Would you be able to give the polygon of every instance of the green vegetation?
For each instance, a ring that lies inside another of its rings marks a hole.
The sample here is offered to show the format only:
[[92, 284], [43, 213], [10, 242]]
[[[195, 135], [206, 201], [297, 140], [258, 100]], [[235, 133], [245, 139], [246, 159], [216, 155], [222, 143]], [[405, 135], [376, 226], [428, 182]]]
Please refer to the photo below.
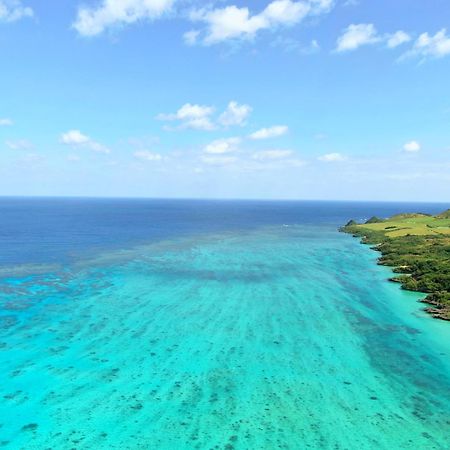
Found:
[[398, 274], [390, 280], [401, 283], [404, 289], [427, 293], [427, 297], [421, 301], [430, 305], [426, 310], [434, 317], [450, 321], [450, 209], [436, 216], [419, 213], [411, 214], [400, 214], [384, 220], [373, 217], [363, 224], [359, 224], [352, 220], [340, 230], [361, 238], [363, 243], [374, 245], [374, 249], [381, 252], [380, 264], [393, 267], [394, 272]]
[[383, 219], [381, 219], [375, 216], [372, 217], [365, 222], [367, 224], [379, 223], [383, 222]]

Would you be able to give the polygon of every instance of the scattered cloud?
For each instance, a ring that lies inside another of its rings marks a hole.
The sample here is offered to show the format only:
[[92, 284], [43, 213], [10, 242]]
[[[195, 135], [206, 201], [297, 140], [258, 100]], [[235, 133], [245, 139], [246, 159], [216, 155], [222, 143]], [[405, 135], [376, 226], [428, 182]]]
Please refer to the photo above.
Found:
[[192, 21], [203, 22], [206, 28], [197, 34], [195, 41], [199, 42], [199, 34], [202, 34], [201, 42], [206, 45], [210, 45], [231, 40], [253, 39], [259, 31], [296, 25], [307, 17], [327, 13], [334, 5], [334, 0], [302, 0], [298, 1], [286, 0], [276, 0], [269, 3], [259, 14], [251, 14], [249, 8], [232, 5], [214, 9], [208, 8], [193, 11], [190, 17]]
[[218, 120], [221, 125], [226, 126], [233, 126], [237, 125], [241, 126], [245, 125], [246, 120], [252, 110], [251, 106], [244, 104], [240, 105], [235, 101], [230, 101], [226, 109], [220, 116]]
[[284, 135], [288, 132], [288, 127], [284, 125], [276, 125], [278, 126], [273, 126], [268, 128], [264, 128], [260, 129], [249, 135], [249, 138], [255, 140], [260, 140], [267, 139]]
[[422, 33], [415, 42], [412, 49], [404, 54], [402, 58], [415, 57], [420, 57], [424, 59], [431, 58], [439, 58], [450, 55], [450, 37], [445, 28], [437, 32], [434, 36], [427, 33]]
[[82, 147], [87, 148], [93, 151], [101, 153], [110, 153], [110, 149], [94, 140], [88, 136], [83, 134], [78, 130], [71, 130], [62, 134], [60, 140], [63, 144], [72, 146], [73, 147]]
[[181, 128], [188, 128], [202, 130], [213, 130], [215, 127], [212, 122], [211, 117], [215, 110], [212, 106], [208, 106], [186, 103], [175, 113], [171, 114], [160, 114], [155, 118], [162, 121], [175, 121], [179, 122]]
[[32, 8], [25, 6], [23, 6], [21, 0], [0, 0], [0, 22], [5, 22], [9, 23], [17, 21], [24, 18], [31, 17], [34, 15]]
[[61, 135], [61, 142], [67, 145], [82, 145], [87, 143], [91, 140], [88, 136], [84, 135], [78, 130], [71, 130]]
[[352, 6], [356, 6], [360, 4], [359, 0], [345, 0], [343, 4], [343, 6], [347, 6], [345, 7]]
[[265, 150], [257, 152], [252, 155], [253, 165], [250, 161], [246, 166], [247, 170], [284, 170], [293, 168], [297, 168], [305, 166], [307, 162], [296, 157], [295, 152], [291, 150], [279, 149], [275, 149], [273, 150]]
[[24, 154], [20, 159], [21, 162], [27, 164], [33, 164], [42, 162], [46, 159], [41, 155], [39, 155], [35, 153], [26, 153], [28, 154]]
[[414, 140], [404, 144], [403, 149], [405, 151], [411, 153], [419, 152], [421, 150], [421, 146], [420, 143]]
[[226, 166], [234, 163], [238, 161], [238, 158], [234, 156], [212, 155], [202, 155], [201, 160], [205, 163], [209, 165], [220, 166]]
[[13, 121], [11, 119], [7, 118], [0, 118], [0, 126], [11, 126], [13, 125]]
[[316, 39], [312, 39], [308, 46], [303, 46], [299, 48], [299, 52], [304, 55], [311, 55], [317, 53], [321, 50], [319, 43]]
[[161, 154], [152, 152], [147, 150], [142, 150], [134, 152], [134, 157], [137, 159], [144, 161], [160, 161], [163, 159]]
[[285, 52], [296, 52], [302, 55], [310, 55], [320, 52], [320, 47], [319, 42], [315, 39], [311, 40], [309, 44], [305, 44], [299, 40], [284, 36], [277, 36], [272, 42], [271, 46], [274, 47], [281, 48]]
[[340, 153], [330, 153], [321, 156], [317, 159], [323, 162], [341, 162], [347, 160], [347, 159], [348, 158]]
[[81, 160], [81, 159], [78, 155], [72, 154], [71, 154], [67, 156], [67, 160], [70, 162], [77, 162]]
[[240, 104], [235, 101], [230, 101], [226, 109], [220, 114], [218, 118], [213, 117], [215, 110], [214, 106], [210, 106], [188, 103], [182, 106], [177, 112], [170, 114], [158, 114], [156, 117], [157, 120], [178, 122], [178, 129], [185, 129], [187, 128], [208, 131], [214, 130], [221, 126], [227, 127], [234, 126], [244, 126], [248, 117], [253, 109], [247, 104]]
[[108, 29], [123, 27], [130, 24], [140, 21], [158, 19], [171, 10], [174, 0], [104, 0], [96, 7], [91, 7], [83, 6], [79, 8], [76, 20], [72, 26], [81, 36], [93, 36], [98, 35]]
[[11, 141], [7, 141], [5, 142], [6, 146], [12, 150], [28, 150], [32, 148], [33, 148], [33, 144], [29, 141], [24, 139], [20, 139], [20, 140]]
[[241, 143], [241, 139], [237, 137], [231, 137], [233, 138], [219, 139], [214, 141], [209, 144], [204, 148], [204, 152], [208, 154], [223, 154], [233, 152], [237, 150], [237, 146]]
[[395, 33], [391, 35], [387, 38], [387, 44], [388, 48], [395, 48], [401, 45], [411, 41], [411, 36], [405, 32], [400, 30]]
[[338, 38], [336, 52], [343, 52], [355, 50], [362, 46], [374, 44], [380, 41], [380, 38], [374, 25], [372, 24], [351, 24], [345, 29], [343, 34]]
[[200, 31], [198, 30], [191, 30], [189, 31], [184, 33], [183, 35], [183, 39], [186, 45], [191, 46], [195, 45], [196, 44], [200, 34]]
[[379, 34], [376, 28], [373, 24], [350, 24], [344, 31], [337, 41], [336, 51], [341, 53], [355, 50], [363, 46], [372, 45], [382, 43], [386, 45], [388, 49], [393, 49], [412, 40], [410, 35], [401, 30], [391, 34]]
[[265, 150], [257, 152], [253, 154], [253, 158], [257, 160], [274, 160], [283, 159], [292, 156], [294, 152], [291, 150], [273, 149], [275, 150]]

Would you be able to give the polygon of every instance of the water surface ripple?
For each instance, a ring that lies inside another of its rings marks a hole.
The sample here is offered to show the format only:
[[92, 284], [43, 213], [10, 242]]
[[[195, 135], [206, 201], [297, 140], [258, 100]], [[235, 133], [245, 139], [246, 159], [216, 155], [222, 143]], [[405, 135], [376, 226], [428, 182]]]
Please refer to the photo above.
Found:
[[45, 266], [41, 271], [18, 271], [0, 280], [0, 446], [13, 449], [412, 449], [448, 449], [450, 445], [450, 324], [431, 319], [421, 311], [417, 294], [401, 291], [397, 285], [385, 282], [391, 271], [375, 264], [377, 255], [350, 236], [337, 233], [335, 227], [291, 224], [236, 231], [203, 233], [103, 252], [57, 269]]

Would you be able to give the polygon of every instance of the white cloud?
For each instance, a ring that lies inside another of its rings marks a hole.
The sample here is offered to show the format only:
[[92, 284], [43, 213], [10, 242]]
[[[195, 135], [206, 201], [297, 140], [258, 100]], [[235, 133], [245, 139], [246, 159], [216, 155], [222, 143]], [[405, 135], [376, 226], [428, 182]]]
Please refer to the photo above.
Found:
[[83, 134], [78, 130], [71, 130], [62, 134], [60, 139], [63, 144], [68, 145], [75, 147], [84, 147], [96, 152], [103, 153], [110, 153], [110, 149], [103, 145], [92, 139], [88, 136]]
[[320, 51], [320, 47], [319, 42], [315, 39], [311, 40], [310, 43], [305, 45], [302, 41], [288, 37], [284, 36], [278, 36], [272, 41], [271, 46], [280, 48], [286, 52], [297, 52], [302, 55], [311, 55], [316, 53]]
[[78, 130], [71, 130], [61, 135], [61, 142], [67, 145], [80, 145], [88, 143], [90, 140], [89, 136], [84, 135]]
[[403, 31], [400, 30], [395, 33], [391, 35], [387, 38], [387, 44], [388, 48], [395, 48], [403, 44], [408, 42], [412, 39], [410, 35]]
[[244, 126], [248, 117], [252, 110], [251, 106], [244, 104], [240, 104], [235, 101], [230, 101], [226, 109], [217, 119], [213, 117], [215, 110], [214, 106], [208, 106], [188, 103], [182, 106], [177, 112], [170, 114], [158, 114], [156, 117], [157, 120], [166, 121], [174, 121], [179, 123], [178, 128], [187, 128], [210, 131], [216, 129], [220, 126], [228, 127], [231, 126]]
[[175, 0], [104, 0], [96, 7], [88, 7], [84, 6], [79, 8], [77, 17], [73, 26], [82, 36], [94, 36], [103, 32], [107, 29], [126, 25], [145, 20], [153, 20], [159, 18], [170, 11]]
[[27, 153], [20, 157], [19, 161], [20, 161], [25, 164], [29, 164], [32, 165], [36, 163], [40, 163], [46, 160], [45, 159], [42, 155], [41, 155], [34, 153]]
[[339, 153], [331, 153], [320, 156], [318, 159], [323, 162], [339, 162], [344, 161], [348, 158], [347, 157]]
[[32, 143], [27, 140], [23, 139], [19, 139], [21, 140], [11, 141], [6, 141], [5, 143], [7, 147], [13, 150], [27, 150], [33, 148], [33, 147]]
[[7, 118], [0, 118], [0, 126], [11, 126], [13, 125], [13, 121], [11, 119]]
[[214, 141], [209, 144], [204, 148], [204, 152], [210, 154], [223, 154], [233, 152], [237, 150], [237, 146], [241, 143], [241, 139], [237, 137], [231, 137], [233, 138], [219, 139]]
[[439, 58], [450, 55], [450, 36], [447, 35], [447, 30], [444, 28], [438, 32], [433, 36], [426, 33], [421, 34], [415, 42], [413, 48], [403, 56], [406, 57]]
[[240, 105], [235, 101], [231, 101], [228, 105], [226, 110], [220, 115], [219, 119], [219, 123], [225, 126], [232, 126], [237, 125], [241, 126], [244, 125], [247, 118], [253, 109], [248, 105], [244, 104]]
[[67, 160], [70, 162], [77, 162], [81, 160], [81, 159], [78, 155], [72, 154], [71, 154], [67, 156]]
[[192, 46], [196, 44], [199, 36], [200, 35], [200, 31], [196, 30], [191, 30], [189, 31], [184, 33], [183, 36], [184, 43], [190, 46]]
[[334, 0], [302, 0], [298, 1], [286, 0], [274, 0], [266, 6], [264, 10], [257, 14], [252, 15], [248, 7], [239, 7], [235, 5], [230, 5], [223, 8], [211, 9], [203, 9], [195, 11], [191, 14], [191, 20], [204, 22], [206, 26], [202, 42], [207, 45], [215, 44], [229, 40], [244, 39], [252, 39], [260, 30], [274, 29], [284, 26], [291, 26], [300, 22], [309, 15], [315, 15], [324, 13], [329, 11], [334, 4]]
[[20, 0], [0, 0], [0, 22], [14, 22], [24, 18], [33, 16], [33, 10], [29, 7], [23, 6]]
[[203, 155], [201, 159], [205, 163], [209, 165], [222, 166], [224, 166], [229, 165], [234, 163], [238, 160], [236, 157], [232, 156], [228, 156], [216, 155], [212, 156], [208, 155]]
[[158, 153], [156, 153], [146, 150], [135, 151], [134, 156], [136, 158], [145, 161], [161, 161], [162, 159], [162, 155]]
[[284, 135], [288, 132], [288, 127], [284, 125], [277, 125], [279, 126], [274, 126], [267, 128], [263, 128], [249, 135], [250, 139], [257, 140], [267, 139]]
[[345, 29], [342, 35], [338, 38], [337, 43], [336, 51], [339, 52], [353, 51], [361, 47], [361, 46], [372, 45], [379, 43], [384, 43], [389, 49], [393, 49], [412, 40], [410, 35], [400, 29], [394, 33], [381, 35], [373, 24], [352, 24]]
[[319, 42], [315, 39], [313, 39], [308, 46], [301, 47], [299, 50], [301, 54], [306, 55], [311, 55], [319, 52], [321, 49]]
[[274, 160], [283, 159], [292, 156], [293, 152], [292, 150], [273, 149], [275, 150], [266, 150], [257, 152], [253, 154], [253, 158], [259, 160]]
[[208, 106], [186, 103], [176, 113], [172, 114], [159, 114], [157, 117], [158, 120], [167, 121], [180, 121], [180, 128], [189, 128], [203, 130], [211, 130], [215, 128], [211, 120], [211, 116], [214, 111], [214, 107]]
[[351, 24], [345, 29], [343, 34], [338, 38], [337, 42], [337, 46], [336, 50], [339, 52], [351, 51], [356, 49], [364, 45], [374, 44], [380, 41], [380, 38], [374, 25], [372, 24]]
[[414, 140], [413, 141], [407, 142], [403, 147], [403, 149], [404, 151], [412, 153], [417, 152], [421, 150], [421, 146], [420, 143]]

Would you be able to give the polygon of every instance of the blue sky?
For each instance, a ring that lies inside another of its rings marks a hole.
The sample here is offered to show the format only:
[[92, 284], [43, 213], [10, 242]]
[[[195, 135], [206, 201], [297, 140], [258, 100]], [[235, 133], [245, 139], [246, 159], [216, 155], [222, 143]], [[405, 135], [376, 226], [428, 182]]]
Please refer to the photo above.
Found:
[[448, 0], [285, 0], [241, 2], [230, 0], [203, 2], [175, 0], [98, 0], [45, 2], [34, 0], [0, 0], [0, 51], [3, 59], [0, 74], [0, 195], [54, 195], [385, 200], [448, 201], [450, 197], [450, 7]]

